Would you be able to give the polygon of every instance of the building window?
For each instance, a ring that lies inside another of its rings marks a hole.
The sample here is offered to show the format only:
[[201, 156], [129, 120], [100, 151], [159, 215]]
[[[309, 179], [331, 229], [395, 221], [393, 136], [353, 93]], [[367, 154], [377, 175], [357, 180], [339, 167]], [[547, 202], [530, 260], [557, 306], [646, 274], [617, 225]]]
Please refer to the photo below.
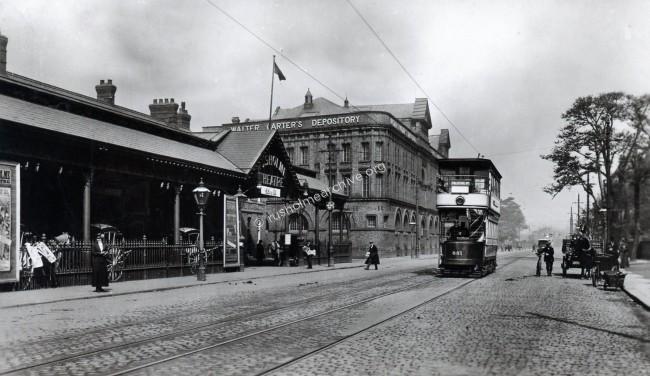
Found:
[[388, 215], [384, 215], [383, 218], [383, 228], [386, 228], [389, 220], [389, 216]]
[[367, 223], [367, 227], [372, 228], [376, 228], [377, 226], [377, 217], [374, 215], [368, 215], [367, 217], [366, 215]]
[[294, 155], [294, 148], [292, 147], [290, 148], [286, 148], [286, 151], [290, 160], [291, 163], [294, 164], [295, 164]]
[[362, 180], [362, 197], [366, 198], [370, 196], [370, 189], [369, 176], [365, 175], [363, 175]]
[[302, 147], [300, 147], [301, 155], [301, 165], [308, 165], [309, 163], [309, 151], [308, 147], [304, 146]]
[[383, 159], [383, 142], [376, 142], [375, 145], [375, 160], [380, 161], [384, 160]]
[[383, 195], [383, 175], [376, 175], [375, 180], [375, 197], [382, 197]]
[[351, 192], [351, 183], [352, 185], [351, 175], [347, 174], [348, 175], [342, 175], [342, 180], [344, 183], [344, 194], [345, 194], [349, 196]]
[[350, 162], [351, 160], [351, 145], [348, 143], [344, 144], [343, 145], [343, 157], [342, 161], [345, 162]]
[[369, 161], [370, 159], [370, 154], [369, 143], [365, 142], [364, 142], [361, 144], [362, 148], [362, 156], [361, 160], [365, 161]]
[[289, 218], [289, 230], [292, 231], [303, 231], [307, 230], [307, 221], [305, 217], [301, 215], [296, 214], [292, 214]]

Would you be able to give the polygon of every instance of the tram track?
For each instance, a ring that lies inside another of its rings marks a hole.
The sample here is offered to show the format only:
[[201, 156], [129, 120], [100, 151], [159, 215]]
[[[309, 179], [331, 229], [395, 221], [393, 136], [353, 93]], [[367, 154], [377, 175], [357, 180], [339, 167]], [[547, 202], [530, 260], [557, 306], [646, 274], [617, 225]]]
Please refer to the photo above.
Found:
[[[300, 361], [324, 352], [333, 347], [350, 340], [375, 328], [383, 324], [413, 311], [443, 297], [463, 288], [472, 283], [481, 279], [470, 279], [439, 294], [425, 301], [398, 313], [390, 316], [367, 327], [354, 332], [335, 341], [308, 352], [302, 355], [255, 374], [257, 376], [268, 375], [285, 368]], [[521, 257], [517, 257], [500, 267], [502, 268], [506, 267], [521, 259]]]
[[[198, 316], [212, 313], [214, 309], [222, 306], [221, 302], [209, 305], [204, 308], [197, 309], [193, 308], [179, 310], [174, 313], [165, 315], [152, 321], [150, 317], [143, 319], [135, 320], [120, 324], [93, 329], [84, 329], [75, 334], [66, 333], [63, 339], [68, 340], [72, 340], [76, 338], [85, 337], [89, 335], [105, 332], [128, 329], [144, 324], [151, 324], [152, 322], [161, 323], [180, 318], [187, 318], [189, 315]], [[16, 346], [29, 346], [35, 342], [43, 343], [49, 341], [60, 342], [62, 337], [58, 332], [47, 337], [41, 337], [34, 341], [17, 341], [0, 347], [0, 352]], [[364, 278], [360, 278], [352, 281], [344, 281], [326, 284], [328, 288], [346, 286], [353, 282], [371, 282], [371, 279]], [[320, 295], [289, 303], [292, 306], [303, 304], [311, 302], [315, 299], [326, 299], [333, 294], [320, 294]], [[414, 272], [420, 270], [422, 267], [396, 271], [383, 276], [393, 277], [400, 274]], [[257, 310], [252, 314], [259, 314], [282, 308], [273, 307], [268, 309]], [[384, 286], [396, 282], [393, 280], [388, 280], [378, 287]], [[246, 279], [237, 282], [247, 283]], [[0, 370], [0, 375], [5, 371]], [[232, 314], [237, 316], [237, 313]]]
[[[108, 370], [110, 375], [119, 375], [135, 372], [157, 365], [169, 362], [212, 349], [254, 338], [260, 335], [289, 327], [296, 324], [342, 311], [393, 295], [416, 289], [422, 286], [445, 280], [440, 278], [431, 278], [424, 281], [413, 283], [408, 283], [404, 286], [390, 291], [362, 298], [364, 291], [348, 291], [320, 295], [312, 298], [305, 299], [280, 307], [261, 310], [244, 315], [236, 315], [204, 324], [188, 327], [169, 333], [143, 338], [135, 341], [127, 342], [90, 351], [40, 361], [1, 371], [0, 375], [29, 373], [34, 374], [50, 374], [45, 370], [70, 362], [83, 361], [87, 358], [95, 356], [109, 355], [116, 350], [135, 349], [139, 346], [158, 341], [178, 338], [189, 334], [211, 330], [215, 330], [220, 327], [245, 320], [261, 319], [307, 305], [316, 305], [320, 302], [331, 302], [341, 297], [354, 300], [347, 304], [283, 323], [258, 330], [254, 329], [208, 345], [181, 352], [142, 364], [120, 369]], [[328, 348], [412, 310], [468, 285], [476, 280], [470, 279], [416, 306], [403, 311], [389, 318], [329, 344], [264, 371], [259, 374], [265, 374], [277, 369], [287, 366], [300, 360], [323, 351]], [[392, 279], [373, 286], [380, 289], [397, 282]], [[398, 272], [398, 273], [422, 271], [421, 267]], [[407, 282], [423, 278], [422, 274], [406, 279]], [[516, 258], [506, 263], [501, 267], [508, 266], [520, 258]], [[350, 284], [349, 280], [339, 284]], [[374, 280], [363, 280], [372, 283]], [[362, 290], [367, 288], [362, 286]]]
[[[134, 373], [196, 354], [220, 347], [249, 339], [253, 339], [257, 336], [289, 327], [299, 323], [302, 323], [334, 313], [344, 311], [353, 307], [357, 307], [386, 297], [392, 295], [417, 288], [434, 282], [441, 279], [437, 278], [395, 291], [379, 295], [343, 306], [325, 311], [286, 323], [250, 333], [246, 335], [230, 339], [182, 353], [177, 354], [133, 367], [110, 373], [107, 375], [116, 376]], [[455, 286], [448, 289], [425, 301], [362, 329], [315, 349], [255, 374], [260, 375], [265, 375], [286, 367], [299, 361], [322, 352], [338, 344], [351, 339], [380, 325], [403, 315], [462, 288], [481, 279], [468, 279]], [[507, 267], [521, 258], [516, 258], [506, 263], [502, 268]]]
[[[350, 299], [367, 294], [367, 287], [361, 285], [361, 291], [350, 296], [350, 291], [322, 294], [278, 307], [273, 307], [243, 314], [235, 314], [222, 319], [210, 321], [203, 324], [189, 326], [167, 333], [147, 337], [131, 341], [82, 352], [52, 358], [0, 371], [0, 375], [6, 375], [35, 370], [44, 368], [58, 364], [81, 359], [91, 356], [95, 356], [118, 350], [131, 348], [153, 342], [182, 336], [241, 321], [254, 319], [276, 314], [310, 304], [315, 304], [334, 301], [338, 298], [344, 297]], [[380, 294], [363, 300], [376, 299], [380, 296], [394, 294], [428, 282], [428, 281], [409, 284], [412, 280], [422, 279], [422, 275], [415, 275], [405, 280], [397, 280], [393, 279], [371, 286], [376, 289], [381, 289], [399, 282], [407, 282], [406, 286], [384, 294]], [[98, 329], [95, 334], [108, 330], [114, 331], [116, 327]], [[347, 281], [334, 284], [334, 286], [346, 285], [351, 282]], [[163, 321], [170, 320], [168, 316], [157, 321]], [[212, 308], [204, 308], [201, 313], [207, 312]], [[76, 337], [83, 337], [87, 332], [76, 335]], [[416, 268], [406, 272], [414, 272], [422, 268]], [[136, 325], [131, 323], [124, 326], [128, 327]], [[176, 314], [172, 316], [179, 317], [183, 314]], [[22, 343], [21, 346], [29, 346], [29, 344]], [[363, 281], [372, 283], [372, 279]], [[401, 271], [395, 274], [405, 273]]]

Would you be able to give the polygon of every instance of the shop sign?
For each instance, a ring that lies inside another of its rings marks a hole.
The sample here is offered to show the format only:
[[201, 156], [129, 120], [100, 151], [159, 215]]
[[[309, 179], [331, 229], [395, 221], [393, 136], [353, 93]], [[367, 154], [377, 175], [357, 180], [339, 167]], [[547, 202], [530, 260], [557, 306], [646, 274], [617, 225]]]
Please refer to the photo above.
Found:
[[259, 188], [262, 195], [270, 196], [275, 197], [281, 197], [280, 190], [281, 189], [261, 185], [256, 186]]
[[273, 121], [269, 124], [268, 122], [261, 122], [245, 124], [229, 124], [225, 125], [232, 131], [237, 132], [242, 132], [276, 130], [291, 130], [309, 128], [316, 128], [332, 126], [347, 125], [357, 125], [362, 123], [362, 120], [366, 120], [367, 115], [337, 115], [333, 116], [321, 117], [309, 119]]
[[15, 282], [19, 280], [20, 264], [19, 259], [20, 255], [19, 226], [20, 220], [19, 216], [20, 210], [20, 171], [19, 164], [11, 162], [0, 161], [0, 283]]

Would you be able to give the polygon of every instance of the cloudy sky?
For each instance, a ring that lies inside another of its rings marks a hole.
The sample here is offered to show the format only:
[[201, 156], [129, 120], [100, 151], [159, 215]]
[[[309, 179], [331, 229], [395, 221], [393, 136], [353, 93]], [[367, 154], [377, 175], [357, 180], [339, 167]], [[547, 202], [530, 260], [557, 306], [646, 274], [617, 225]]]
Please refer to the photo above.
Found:
[[[110, 1], [102, 0], [1, 0], [0, 5], [0, 31], [9, 38], [7, 70], [91, 96], [98, 80], [111, 78], [118, 88], [115, 103], [147, 113], [153, 98], [170, 97], [187, 102], [193, 129], [230, 122], [231, 117], [262, 118], [268, 116], [272, 54], [288, 79], [276, 85], [274, 106], [291, 107], [301, 104], [306, 90], [340, 104], [346, 95], [352, 104], [409, 103], [417, 97], [429, 96], [435, 133], [450, 128], [453, 157], [477, 156], [475, 149], [493, 160], [504, 176], [502, 196], [514, 195], [532, 226], [553, 225], [568, 230], [569, 207], [577, 198], [578, 190], [560, 194], [554, 199], [541, 191], [552, 179], [552, 165], [538, 156], [549, 151], [562, 124], [561, 115], [577, 97], [611, 91], [622, 91], [632, 94], [650, 93], [650, 1], [537, 1], [435, 1], [384, 1], [350, 0], [425, 92], [420, 90], [366, 25], [347, 0], [190, 0], [186, 1], [166, 0]], [[434, 102], [472, 144], [466, 143], [455, 128], [434, 108]]]

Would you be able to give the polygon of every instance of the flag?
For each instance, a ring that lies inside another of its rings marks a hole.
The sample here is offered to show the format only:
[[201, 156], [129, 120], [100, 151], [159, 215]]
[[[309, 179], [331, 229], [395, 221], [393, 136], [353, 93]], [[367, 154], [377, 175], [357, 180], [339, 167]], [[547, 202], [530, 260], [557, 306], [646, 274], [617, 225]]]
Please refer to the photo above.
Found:
[[278, 75], [279, 80], [286, 80], [286, 78], [279, 68], [275, 62], [274, 63], [274, 73]]

